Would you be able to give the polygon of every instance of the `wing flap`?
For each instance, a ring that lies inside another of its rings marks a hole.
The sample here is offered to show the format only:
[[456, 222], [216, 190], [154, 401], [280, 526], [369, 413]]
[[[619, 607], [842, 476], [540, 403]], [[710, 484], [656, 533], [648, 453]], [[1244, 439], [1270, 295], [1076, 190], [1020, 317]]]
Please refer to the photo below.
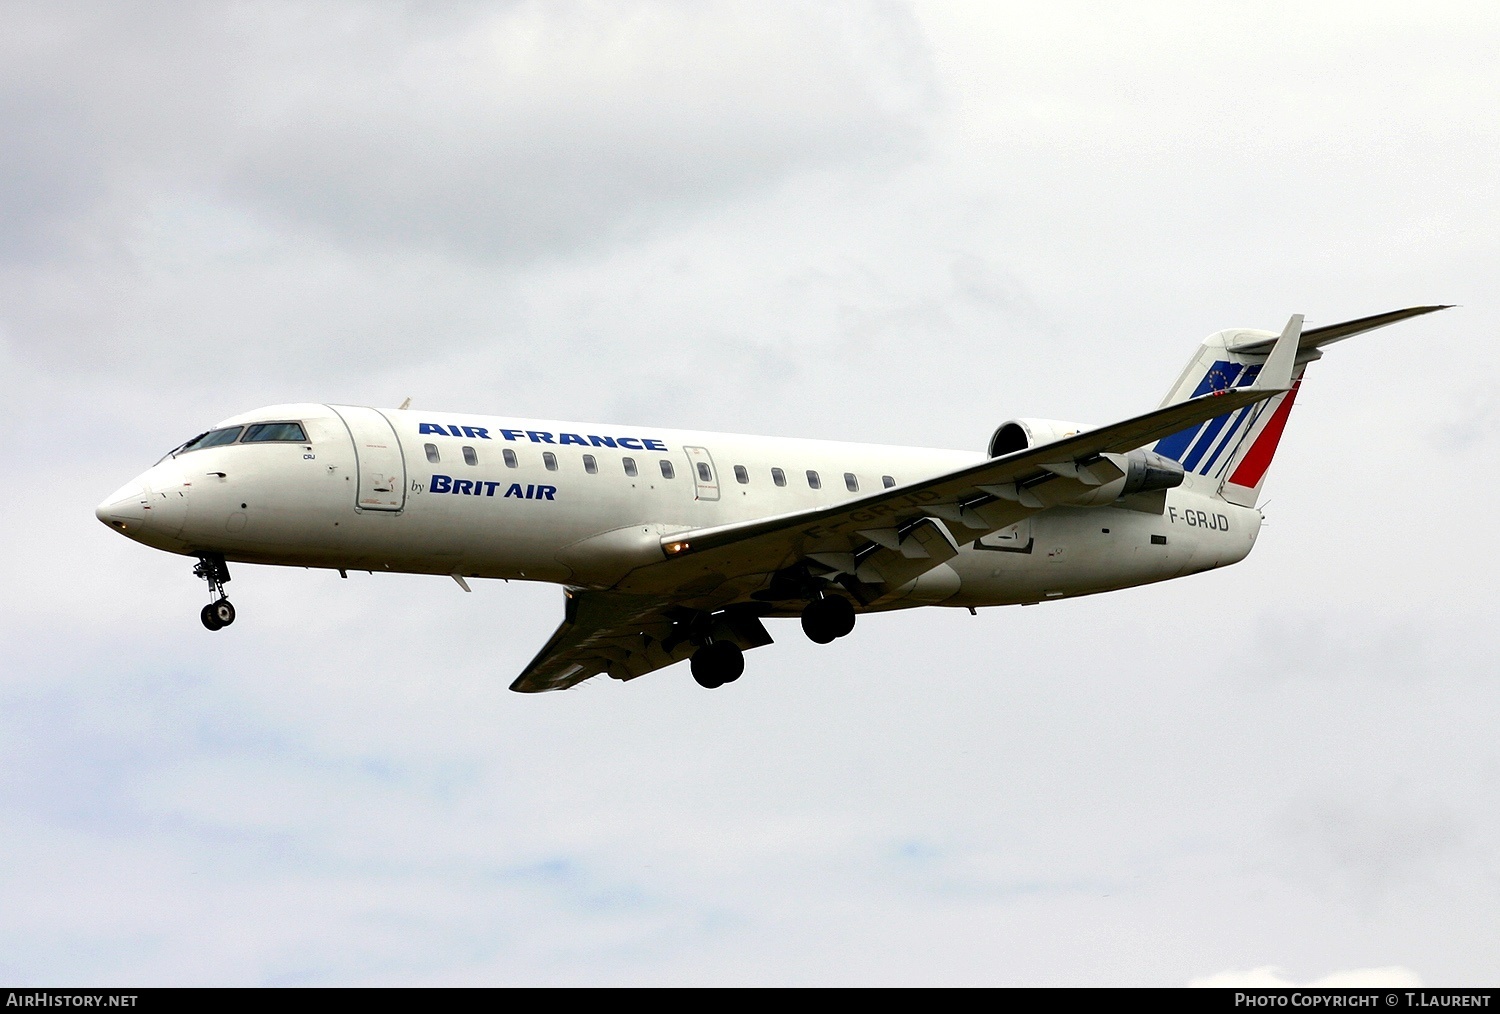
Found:
[[[568, 589], [566, 593], [564, 619], [547, 643], [510, 686], [511, 690], [528, 694], [568, 689], [596, 675], [605, 674], [620, 680], [632, 679], [689, 658], [696, 646], [686, 635], [671, 603], [665, 598]], [[773, 642], [757, 615], [739, 609], [714, 616], [707, 632], [715, 639], [730, 640], [747, 650]]]

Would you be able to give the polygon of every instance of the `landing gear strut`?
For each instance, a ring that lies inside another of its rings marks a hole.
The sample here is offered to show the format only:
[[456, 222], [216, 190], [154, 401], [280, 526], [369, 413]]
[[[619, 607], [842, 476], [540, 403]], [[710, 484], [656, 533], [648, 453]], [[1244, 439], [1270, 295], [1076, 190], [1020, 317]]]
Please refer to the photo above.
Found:
[[811, 601], [804, 609], [801, 615], [801, 624], [806, 635], [815, 643], [826, 644], [851, 632], [855, 626], [856, 615], [852, 604], [845, 598], [838, 596], [828, 596]]
[[200, 619], [207, 629], [215, 631], [233, 623], [236, 615], [234, 607], [227, 599], [224, 586], [231, 578], [224, 558], [220, 554], [199, 553], [199, 563], [195, 565], [193, 572], [195, 576], [204, 579], [209, 585], [211, 602], [200, 612]]
[[732, 641], [720, 640], [701, 645], [692, 655], [690, 664], [693, 677], [700, 686], [711, 689], [737, 680], [744, 671], [744, 652]]

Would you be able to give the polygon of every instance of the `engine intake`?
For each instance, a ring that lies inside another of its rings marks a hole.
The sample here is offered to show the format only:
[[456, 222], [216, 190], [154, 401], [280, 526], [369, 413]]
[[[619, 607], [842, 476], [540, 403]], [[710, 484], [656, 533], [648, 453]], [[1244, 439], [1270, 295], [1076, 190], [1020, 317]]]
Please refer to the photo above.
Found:
[[1023, 418], [1009, 421], [1001, 425], [992, 436], [989, 445], [989, 456], [993, 458], [1074, 435], [1090, 428], [1081, 424], [1056, 420]]

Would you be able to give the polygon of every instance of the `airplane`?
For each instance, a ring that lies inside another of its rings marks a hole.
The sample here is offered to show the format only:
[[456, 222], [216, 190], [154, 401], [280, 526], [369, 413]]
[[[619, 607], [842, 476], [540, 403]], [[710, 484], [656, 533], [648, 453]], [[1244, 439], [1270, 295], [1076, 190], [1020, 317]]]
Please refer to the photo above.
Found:
[[95, 508], [100, 521], [136, 542], [197, 559], [194, 572], [210, 589], [200, 620], [212, 632], [233, 624], [237, 613], [225, 594], [230, 562], [451, 576], [466, 592], [473, 577], [562, 584], [565, 619], [510, 687], [526, 693], [569, 689], [598, 674], [625, 681], [688, 659], [696, 683], [714, 689], [741, 677], [745, 651], [772, 643], [765, 619], [799, 617], [805, 635], [821, 645], [850, 634], [861, 614], [920, 606], [977, 607], [1046, 602], [1177, 578], [1237, 563], [1253, 548], [1263, 515], [1255, 508], [1306, 368], [1334, 341], [1448, 307], [1413, 307], [1304, 331], [1298, 314], [1279, 332], [1230, 328], [1205, 339], [1157, 409], [1103, 427], [1037, 418], [1014, 418], [995, 429], [983, 453], [434, 412], [323, 404], [279, 404], [231, 417], [182, 444]]

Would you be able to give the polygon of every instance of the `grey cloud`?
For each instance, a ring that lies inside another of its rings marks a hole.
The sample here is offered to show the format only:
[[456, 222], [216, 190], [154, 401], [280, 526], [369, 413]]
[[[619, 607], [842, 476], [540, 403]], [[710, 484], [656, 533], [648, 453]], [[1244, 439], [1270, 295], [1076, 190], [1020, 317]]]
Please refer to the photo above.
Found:
[[1342, 886], [1353, 890], [1365, 904], [1377, 903], [1392, 891], [1440, 870], [1440, 862], [1465, 848], [1465, 829], [1463, 819], [1440, 804], [1415, 802], [1397, 797], [1383, 800], [1368, 798], [1332, 798], [1304, 800], [1289, 809], [1282, 821], [1290, 840], [1299, 846], [1296, 863], [1302, 877], [1331, 870]]
[[[70, 370], [85, 360], [106, 368], [202, 371], [223, 365], [270, 373], [292, 352], [305, 363], [328, 355], [322, 335], [358, 343], [368, 364], [411, 351], [413, 340], [462, 339], [505, 330], [530, 263], [582, 256], [680, 227], [694, 217], [809, 171], [905, 160], [917, 152], [935, 100], [926, 58], [902, 8], [816, 10], [798, 6], [479, 5], [459, 7], [350, 6], [17, 8], [0, 75], [0, 132], [15, 140], [0, 161], [0, 258], [10, 263], [0, 275], [0, 335], [28, 360]], [[333, 352], [347, 366], [348, 343]]]
[[[414, 43], [405, 33], [393, 37], [384, 17], [360, 17], [329, 40], [306, 37], [307, 52], [288, 55], [277, 88], [251, 97], [228, 174], [228, 188], [294, 227], [311, 224], [344, 242], [429, 245], [507, 259], [563, 252], [659, 226], [657, 220], [774, 183], [792, 171], [852, 158], [908, 154], [918, 136], [921, 88], [926, 68], [915, 56], [901, 65], [870, 65], [855, 41], [876, 11], [816, 14], [799, 7], [650, 7], [614, 12], [614, 8], [527, 5], [432, 33]], [[896, 96], [878, 78], [898, 74]]]
[[[647, 6], [572, 4], [442, 7], [349, 4], [166, 8], [159, 5], [12, 9], [0, 88], [0, 122], [7, 135], [9, 248], [55, 219], [118, 229], [147, 212], [141, 202], [189, 198], [244, 202], [294, 230], [315, 228], [345, 243], [420, 244], [516, 259], [594, 245], [628, 222], [642, 229], [652, 209], [666, 215], [769, 184], [798, 169], [872, 155], [910, 154], [931, 100], [927, 66], [919, 50], [894, 55], [879, 40], [911, 35], [897, 9], [817, 13], [797, 5]], [[108, 197], [125, 223], [101, 220]]]

